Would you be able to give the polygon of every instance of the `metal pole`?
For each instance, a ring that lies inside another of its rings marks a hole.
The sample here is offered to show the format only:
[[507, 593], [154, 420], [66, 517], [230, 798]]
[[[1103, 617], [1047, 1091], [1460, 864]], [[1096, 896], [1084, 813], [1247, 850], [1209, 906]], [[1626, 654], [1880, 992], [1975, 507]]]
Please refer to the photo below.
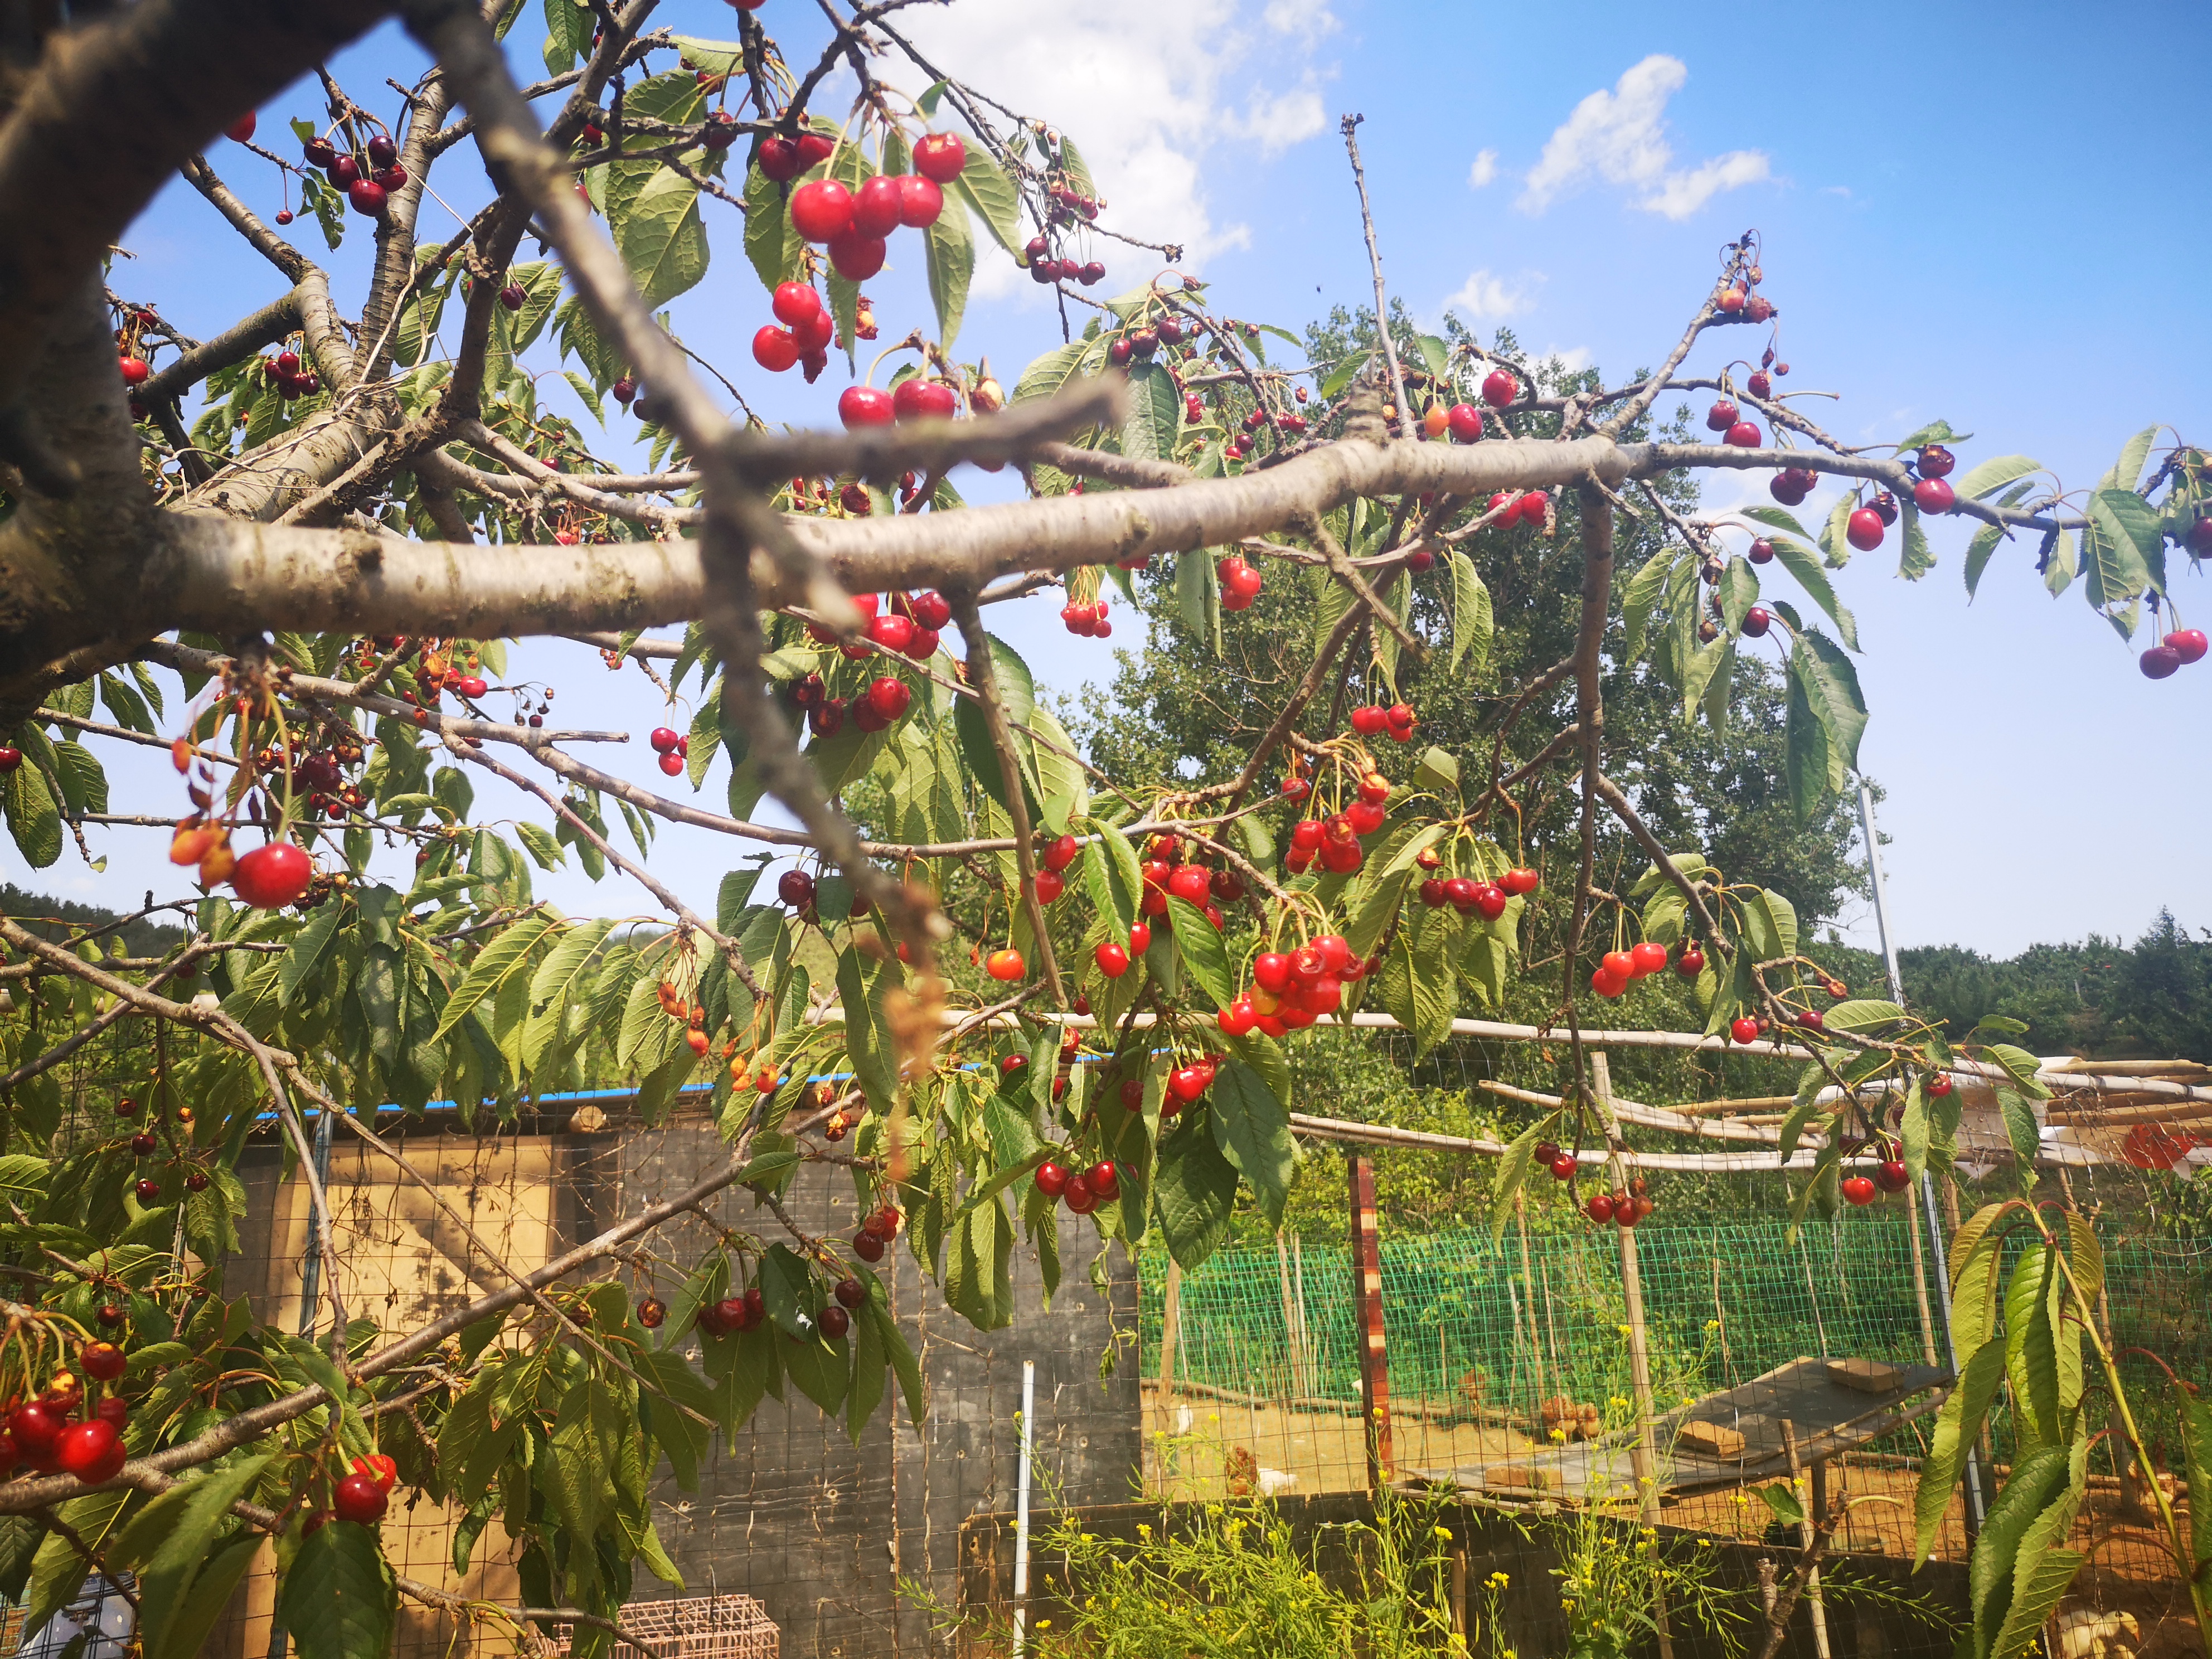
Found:
[[[1881, 951], [1893, 999], [1903, 1006], [1905, 995], [1887, 912], [1885, 878], [1880, 856], [1873, 799], [1869, 786], [1862, 779], [1858, 789], [1860, 811]], [[1947, 1246], [1933, 1176], [1923, 1170], [1920, 1194], [1940, 1294], [1935, 1298], [1946, 1360], [1955, 1376], [1959, 1362], [1952, 1327]], [[1978, 1536], [1985, 1514], [1976, 1447], [1967, 1447], [1964, 1469], [1966, 1531], [1971, 1540]]]
[[1019, 1432], [1019, 1457], [1014, 1577], [1013, 1653], [1018, 1659], [1025, 1647], [1029, 1562], [1029, 1544], [1033, 1413], [1035, 1393], [1035, 1361], [1024, 1360], [1023, 1366], [1022, 1398]]

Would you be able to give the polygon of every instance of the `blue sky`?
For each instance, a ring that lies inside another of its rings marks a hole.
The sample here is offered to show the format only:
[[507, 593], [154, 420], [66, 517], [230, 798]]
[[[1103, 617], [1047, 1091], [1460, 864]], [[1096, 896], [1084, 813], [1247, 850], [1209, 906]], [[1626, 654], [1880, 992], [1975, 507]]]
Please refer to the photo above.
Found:
[[[1720, 243], [1757, 226], [1793, 389], [1835, 392], [1817, 416], [1847, 442], [1881, 441], [1940, 416], [1976, 437], [1961, 456], [2028, 453], [2077, 489], [2094, 483], [2129, 434], [2156, 422], [2212, 443], [2203, 193], [2212, 148], [2200, 111], [2212, 15], [2203, 5], [2020, 6], [1992, 17], [1970, 7], [1771, 8], [1738, 24], [1705, 6], [1396, 6], [1332, 0], [966, 0], [900, 15], [946, 68], [1074, 137], [1101, 182], [1111, 221], [1147, 240], [1184, 242], [1224, 310], [1297, 329], [1332, 305], [1367, 303], [1370, 282], [1336, 118], [1357, 110], [1390, 288], [1421, 316], [1512, 326], [1527, 345], [1624, 374], [1662, 356], [1709, 282]], [[1893, 914], [1905, 944], [1962, 943], [1998, 953], [2094, 932], [2132, 938], [2166, 904], [2186, 923], [2212, 926], [2212, 886], [2199, 846], [2212, 804], [2212, 662], [2154, 684], [2074, 592], [2053, 603], [2021, 550], [2001, 553], [1970, 608], [1959, 577], [1965, 529], [1938, 526], [1939, 568], [1917, 586], [1899, 580], [1889, 550], [1856, 558], [1838, 584], [1860, 617], [1871, 722], [1861, 761], [1885, 789]], [[279, 291], [280, 282], [179, 182], [131, 230], [113, 284], [204, 336]], [[676, 308], [679, 330], [772, 419], [827, 422], [845, 379], [839, 363], [813, 388], [754, 370], [744, 345], [768, 313], [727, 209], [708, 215], [714, 265]], [[982, 271], [958, 355], [987, 352], [1004, 380], [1058, 338], [1057, 322], [1024, 276], [1000, 264]], [[521, 660], [562, 687], [559, 717], [645, 729], [659, 718], [637, 676], [611, 677], [581, 648], [534, 646]], [[1048, 684], [1073, 696], [1110, 680], [1115, 646], [1072, 637], [1043, 599], [994, 617]], [[67, 860], [34, 882], [76, 896], [185, 892], [146, 830], [95, 832], [112, 874], [98, 881]], [[353, 96], [390, 114], [385, 77], [419, 73], [420, 52], [387, 27], [332, 65]], [[732, 851], [720, 837], [666, 828], [653, 866], [705, 905]], [[917, 246], [906, 234], [872, 290], [886, 340], [928, 319]], [[822, 26], [798, 0], [769, 0], [760, 17], [797, 59], [811, 61]], [[271, 168], [221, 143], [210, 158], [264, 213], [277, 205]], [[125, 811], [176, 793], [164, 757], [115, 766]], [[540, 879], [555, 901], [579, 911], [645, 903], [571, 874]], [[655, 21], [710, 38], [734, 33], [724, 4], [676, 0]], [[328, 258], [311, 231], [301, 245], [331, 266], [342, 307], [358, 308], [363, 238]], [[472, 158], [457, 151], [432, 181], [461, 214], [483, 198]], [[310, 82], [264, 106], [264, 138], [318, 106]], [[1156, 256], [1106, 246], [1109, 291], [1135, 284]], [[2176, 580], [2186, 621], [2212, 619], [2198, 577]], [[658, 785], [641, 740], [613, 764]], [[1850, 915], [1846, 934], [1871, 943], [1870, 917]], [[1689, 365], [1708, 373], [1723, 360], [1717, 341]], [[843, 113], [836, 79], [816, 107]]]

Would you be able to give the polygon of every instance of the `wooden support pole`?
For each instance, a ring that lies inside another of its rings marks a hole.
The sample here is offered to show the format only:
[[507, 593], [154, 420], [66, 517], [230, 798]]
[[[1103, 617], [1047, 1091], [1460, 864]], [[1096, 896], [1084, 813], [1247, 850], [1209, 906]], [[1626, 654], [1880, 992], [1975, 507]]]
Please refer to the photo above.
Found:
[[1373, 1170], [1370, 1160], [1356, 1154], [1347, 1158], [1352, 1262], [1358, 1330], [1362, 1401], [1369, 1487], [1376, 1497], [1395, 1475], [1385, 1336]]
[[1158, 1404], [1160, 1433], [1170, 1433], [1175, 1372], [1175, 1352], [1179, 1334], [1180, 1297], [1182, 1274], [1180, 1265], [1170, 1260], [1166, 1277]]
[[[1634, 1228], [1617, 1227], [1628, 1323], [1632, 1389], [1638, 1419], [1638, 1436], [1632, 1447], [1632, 1464], [1638, 1483], [1641, 1512], [1648, 1523], [1658, 1516], [1658, 1455], [1653, 1435], [1654, 1400], [1651, 1384], [1647, 1329]], [[1593, 1089], [1609, 1147], [1617, 1154], [1624, 1146], [1613, 1111], [1607, 1057], [1600, 1051], [1589, 1054]], [[1617, 1191], [1627, 1188], [1626, 1166], [1616, 1156], [1611, 1170]]]
[[1907, 1213], [1914, 1280], [1925, 1364], [1932, 1367], [1940, 1364], [1925, 1267], [1917, 1194], [1908, 1196], [1905, 1206]]

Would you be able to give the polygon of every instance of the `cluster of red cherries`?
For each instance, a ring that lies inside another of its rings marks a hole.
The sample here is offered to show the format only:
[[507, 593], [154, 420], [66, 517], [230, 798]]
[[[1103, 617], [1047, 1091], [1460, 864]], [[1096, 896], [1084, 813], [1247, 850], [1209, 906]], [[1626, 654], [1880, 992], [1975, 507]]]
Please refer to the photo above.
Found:
[[1060, 611], [1060, 618], [1069, 632], [1079, 636], [1099, 638], [1109, 637], [1112, 632], [1108, 602], [1103, 599], [1087, 603], [1071, 602]]
[[354, 210], [366, 216], [380, 217], [386, 210], [389, 196], [406, 185], [409, 174], [398, 161], [398, 144], [386, 134], [378, 133], [368, 138], [363, 158], [339, 151], [326, 137], [303, 141], [303, 155], [307, 163], [322, 170], [332, 187], [346, 194]]
[[673, 777], [681, 775], [685, 769], [688, 758], [688, 737], [665, 726], [654, 728], [649, 737], [649, 744], [657, 755], [659, 768], [664, 775]]
[[1510, 492], [1499, 492], [1493, 495], [1487, 504], [1487, 513], [1498, 514], [1494, 528], [1507, 529], [1523, 523], [1540, 529], [1546, 524], [1549, 505], [1547, 494], [1540, 489], [1516, 494]]
[[915, 374], [900, 381], [889, 392], [866, 384], [848, 387], [839, 398], [838, 411], [842, 422], [848, 430], [924, 419], [951, 420], [959, 411], [959, 395], [951, 384]]
[[1173, 836], [1162, 834], [1148, 843], [1146, 858], [1140, 866], [1141, 888], [1139, 907], [1142, 915], [1158, 920], [1168, 916], [1167, 901], [1171, 896], [1197, 906], [1217, 931], [1224, 926], [1224, 918], [1214, 900], [1228, 904], [1243, 899], [1246, 891], [1242, 880], [1226, 869], [1212, 870], [1196, 861], [1181, 861], [1182, 844]]
[[2166, 633], [2161, 642], [2145, 650], [2139, 658], [2139, 668], [2145, 677], [2156, 680], [2168, 678], [2184, 665], [2194, 664], [2206, 657], [2209, 640], [2204, 630], [2192, 628], [2173, 629]]
[[943, 185], [957, 178], [965, 164], [965, 145], [956, 134], [932, 133], [920, 140], [914, 148], [915, 173], [902, 176], [878, 174], [865, 180], [855, 192], [833, 178], [810, 181], [793, 191], [789, 206], [793, 222], [806, 242], [826, 246], [830, 264], [840, 276], [856, 283], [874, 276], [883, 268], [890, 232], [902, 226], [923, 229], [935, 223], [945, 206]]
[[[1613, 1222], [1623, 1230], [1632, 1229], [1656, 1208], [1641, 1176], [1632, 1177], [1626, 1189], [1595, 1192], [1581, 1208], [1594, 1223]], [[1580, 1164], [1575, 1154], [1547, 1140], [1536, 1145], [1532, 1155], [1537, 1165], [1547, 1170], [1556, 1182], [1571, 1182], [1577, 1178]]]
[[[1364, 773], [1355, 787], [1354, 799], [1340, 812], [1302, 818], [1291, 827], [1284, 865], [1292, 873], [1304, 873], [1317, 860], [1325, 872], [1347, 874], [1361, 867], [1364, 854], [1358, 839], [1381, 830], [1389, 815], [1385, 803], [1392, 789], [1389, 780], [1377, 771]], [[1287, 786], [1285, 793], [1300, 800], [1310, 793], [1310, 786], [1302, 778], [1289, 781], [1304, 787], [1295, 794]]]
[[1216, 571], [1222, 607], [1224, 611], [1239, 611], [1249, 608], [1263, 589], [1263, 572], [1240, 556], [1231, 555], [1217, 562]]
[[[1665, 969], [1669, 962], [1668, 948], [1656, 941], [1644, 940], [1627, 951], [1617, 950], [1605, 953], [1591, 977], [1592, 988], [1609, 1000], [1624, 995], [1630, 984]], [[1703, 953], [1695, 945], [1686, 943], [1674, 963], [1677, 972], [1686, 978], [1695, 979], [1705, 965]]]
[[[73, 1373], [56, 1371], [43, 1390], [27, 1400], [18, 1397], [9, 1401], [0, 1434], [0, 1469], [26, 1466], [36, 1475], [70, 1474], [96, 1486], [115, 1478], [128, 1458], [120, 1433], [129, 1417], [129, 1403], [112, 1392], [93, 1402], [81, 1419], [77, 1413], [87, 1407], [87, 1388]], [[100, 1384], [112, 1383], [124, 1375], [128, 1363], [122, 1347], [105, 1340], [85, 1342], [76, 1358], [86, 1376]]]
[[1103, 1160], [1081, 1171], [1073, 1171], [1055, 1162], [1047, 1161], [1037, 1165], [1033, 1177], [1036, 1188], [1048, 1198], [1063, 1203], [1070, 1212], [1079, 1216], [1091, 1213], [1100, 1203], [1114, 1200], [1120, 1195], [1119, 1171], [1112, 1160]]
[[1226, 1036], [1243, 1036], [1255, 1029], [1273, 1038], [1308, 1027], [1341, 1007], [1345, 986], [1360, 981], [1380, 969], [1380, 957], [1358, 958], [1341, 934], [1318, 935], [1294, 951], [1262, 951], [1253, 959], [1251, 989], [1237, 996], [1217, 1015], [1217, 1024]]
[[1348, 722], [1352, 731], [1361, 737], [1389, 736], [1394, 742], [1409, 742], [1417, 721], [1415, 712], [1409, 704], [1400, 702], [1390, 705], [1370, 704], [1357, 707], [1349, 713]]
[[779, 324], [763, 325], [754, 336], [751, 352], [757, 363], [771, 373], [783, 373], [804, 360], [810, 383], [827, 365], [829, 348], [835, 336], [835, 325], [816, 289], [808, 283], [785, 282], [775, 288], [770, 307]]
[[1432, 848], [1425, 848], [1416, 855], [1416, 866], [1425, 873], [1417, 890], [1423, 903], [1430, 908], [1452, 908], [1462, 915], [1477, 915], [1486, 921], [1495, 921], [1503, 915], [1511, 896], [1525, 896], [1540, 884], [1540, 873], [1532, 867], [1510, 867], [1494, 882], [1462, 876], [1443, 877], [1434, 873], [1441, 868], [1441, 856]]

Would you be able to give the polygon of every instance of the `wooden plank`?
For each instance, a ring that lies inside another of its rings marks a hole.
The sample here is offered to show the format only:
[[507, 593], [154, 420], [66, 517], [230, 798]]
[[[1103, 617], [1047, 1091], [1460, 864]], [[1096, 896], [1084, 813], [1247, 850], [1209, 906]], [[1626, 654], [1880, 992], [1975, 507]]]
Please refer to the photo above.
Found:
[[1373, 1170], [1370, 1160], [1355, 1154], [1347, 1159], [1352, 1262], [1357, 1312], [1364, 1433], [1370, 1490], [1377, 1494], [1395, 1477], [1389, 1410], [1389, 1396]]

